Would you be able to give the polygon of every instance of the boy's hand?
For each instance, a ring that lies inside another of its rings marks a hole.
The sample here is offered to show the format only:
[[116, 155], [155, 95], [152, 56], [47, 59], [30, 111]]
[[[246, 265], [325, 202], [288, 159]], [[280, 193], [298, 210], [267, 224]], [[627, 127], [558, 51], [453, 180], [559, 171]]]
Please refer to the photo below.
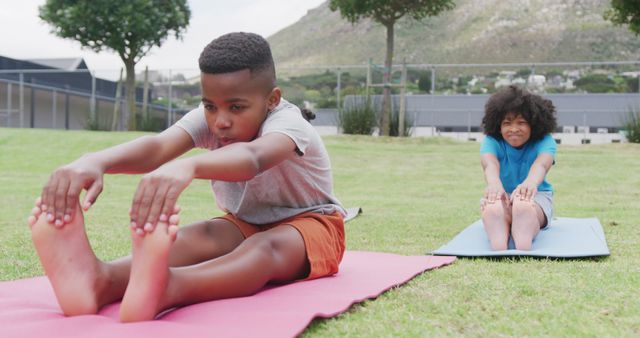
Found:
[[[167, 221], [175, 212], [175, 208], [178, 198], [181, 193], [190, 183], [193, 179], [194, 175], [194, 170], [187, 160], [176, 160], [175, 161], [167, 163], [159, 168], [143, 176], [135, 193], [130, 211], [131, 226], [138, 229], [143, 229], [147, 232], [152, 232], [158, 220]], [[136, 232], [140, 234], [144, 233], [140, 231]]]
[[535, 196], [537, 192], [537, 185], [524, 181], [524, 182], [517, 186], [514, 190], [512, 196], [512, 200], [515, 198], [519, 198], [520, 200], [527, 201], [531, 201]]
[[78, 199], [82, 190], [88, 190], [81, 205], [85, 212], [93, 205], [103, 188], [103, 177], [104, 171], [99, 165], [92, 161], [84, 158], [81, 158], [73, 162], [57, 169], [52, 173], [47, 183], [44, 187], [41, 194], [41, 210], [47, 214], [46, 218], [48, 222], [60, 227], [72, 221]]

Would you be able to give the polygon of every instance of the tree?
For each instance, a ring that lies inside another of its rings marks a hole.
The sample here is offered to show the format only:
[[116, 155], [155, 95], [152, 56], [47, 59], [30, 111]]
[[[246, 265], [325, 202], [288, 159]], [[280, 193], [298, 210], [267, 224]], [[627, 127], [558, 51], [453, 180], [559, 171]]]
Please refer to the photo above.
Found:
[[631, 31], [637, 35], [640, 35], [640, 2], [637, 0], [611, 0], [611, 7], [605, 13], [604, 17], [615, 24], [620, 25], [628, 24]]
[[[431, 71], [422, 71], [419, 73], [418, 80], [418, 86], [419, 90], [423, 92], [429, 93], [431, 92], [432, 84], [431, 79], [432, 75]], [[436, 93], [431, 93], [434, 94]]]
[[582, 77], [574, 82], [574, 84], [577, 88], [585, 91], [589, 93], [608, 93], [617, 92], [616, 83], [609, 76], [602, 74], [590, 74]]
[[420, 20], [429, 16], [434, 16], [445, 10], [452, 9], [455, 5], [453, 0], [330, 0], [330, 9], [333, 11], [340, 10], [342, 16], [350, 22], [354, 24], [363, 18], [370, 18], [386, 27], [386, 42], [385, 65], [383, 79], [385, 85], [383, 91], [383, 108], [381, 126], [381, 135], [389, 135], [390, 128], [391, 102], [391, 90], [390, 85], [394, 43], [394, 25], [398, 20], [406, 15], [416, 20]]
[[186, 0], [95, 0], [89, 1], [67, 0], [47, 0], [45, 4], [39, 7], [39, 17], [52, 26], [52, 33], [60, 37], [77, 40], [82, 46], [97, 52], [107, 49], [116, 52], [124, 63], [126, 71], [126, 94], [128, 113], [127, 121], [129, 130], [136, 130], [135, 97], [135, 66], [149, 51], [152, 47], [161, 45], [169, 35], [173, 34], [177, 39], [181, 38], [188, 25], [191, 13]]

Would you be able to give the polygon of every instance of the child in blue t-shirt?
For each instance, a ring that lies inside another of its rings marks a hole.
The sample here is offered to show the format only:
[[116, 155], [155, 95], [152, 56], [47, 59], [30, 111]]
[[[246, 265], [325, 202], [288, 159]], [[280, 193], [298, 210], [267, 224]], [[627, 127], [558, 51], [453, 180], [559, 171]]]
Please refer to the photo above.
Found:
[[551, 167], [555, 163], [556, 143], [551, 134], [556, 128], [555, 108], [552, 102], [516, 86], [507, 86], [491, 96], [485, 106], [485, 113], [482, 123], [486, 136], [481, 145], [481, 161], [487, 185], [481, 203], [482, 219], [493, 250], [506, 250], [510, 233], [513, 238], [516, 248], [520, 250], [530, 250], [533, 240], [540, 230], [547, 226], [553, 215], [553, 188], [546, 180], [546, 175]]

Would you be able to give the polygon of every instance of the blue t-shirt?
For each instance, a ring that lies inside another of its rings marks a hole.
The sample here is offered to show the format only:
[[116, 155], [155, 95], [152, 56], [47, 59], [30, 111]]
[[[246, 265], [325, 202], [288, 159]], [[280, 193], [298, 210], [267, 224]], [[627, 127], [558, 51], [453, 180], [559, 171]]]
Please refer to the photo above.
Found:
[[[541, 153], [548, 153], [555, 159], [557, 146], [555, 141], [551, 135], [548, 134], [540, 140], [533, 142], [528, 142], [519, 149], [515, 148], [510, 145], [503, 139], [498, 140], [488, 135], [482, 141], [480, 152], [481, 154], [490, 153], [496, 156], [500, 164], [500, 179], [506, 192], [510, 193], [521, 183], [525, 180], [533, 163]], [[552, 186], [547, 182], [546, 177], [538, 187], [538, 191], [553, 191]]]

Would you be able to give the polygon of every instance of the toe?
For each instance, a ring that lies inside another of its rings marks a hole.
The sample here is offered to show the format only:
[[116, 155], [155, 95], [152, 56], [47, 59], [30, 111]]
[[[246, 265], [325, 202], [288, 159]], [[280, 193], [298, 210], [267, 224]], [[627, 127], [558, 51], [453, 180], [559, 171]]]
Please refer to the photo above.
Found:
[[178, 225], [179, 223], [179, 216], [178, 214], [174, 214], [170, 216], [169, 220], [169, 224], [172, 225]]
[[34, 226], [37, 220], [38, 219], [34, 216], [32, 215], [28, 217], [27, 221], [29, 226], [32, 227]]
[[180, 228], [176, 225], [170, 225], [168, 228], [168, 233], [171, 240], [171, 241], [175, 241], [176, 237], [177, 237], [177, 233], [179, 229]]

